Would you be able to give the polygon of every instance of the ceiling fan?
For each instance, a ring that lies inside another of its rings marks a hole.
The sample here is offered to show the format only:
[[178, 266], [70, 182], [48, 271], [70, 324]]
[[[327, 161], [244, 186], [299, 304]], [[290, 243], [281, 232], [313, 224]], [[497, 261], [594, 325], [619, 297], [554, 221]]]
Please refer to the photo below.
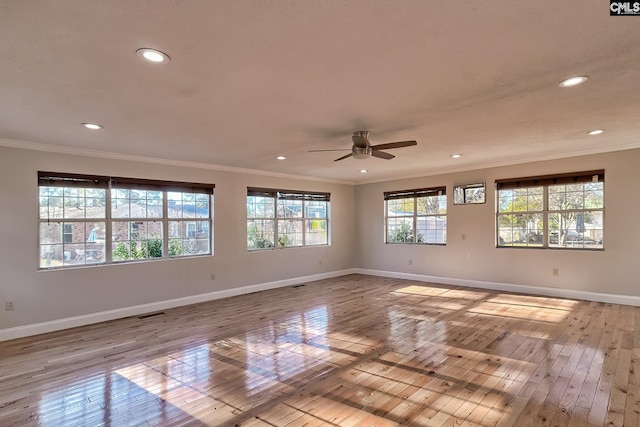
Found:
[[415, 140], [394, 142], [374, 145], [371, 145], [369, 139], [370, 131], [357, 131], [352, 134], [353, 145], [351, 149], [329, 149], [309, 150], [309, 152], [315, 152], [338, 151], [350, 150], [352, 152], [333, 161], [339, 161], [353, 156], [356, 159], [365, 159], [373, 156], [383, 159], [389, 160], [394, 158], [395, 156], [380, 150], [392, 149], [418, 145]]

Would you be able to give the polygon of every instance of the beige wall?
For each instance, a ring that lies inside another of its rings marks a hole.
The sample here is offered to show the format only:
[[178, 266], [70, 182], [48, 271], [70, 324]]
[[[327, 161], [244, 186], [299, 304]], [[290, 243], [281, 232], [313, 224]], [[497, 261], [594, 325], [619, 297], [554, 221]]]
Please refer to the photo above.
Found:
[[[577, 291], [640, 296], [640, 199], [637, 188], [640, 181], [640, 149], [619, 152], [510, 166], [358, 186], [356, 190], [357, 236], [358, 248], [357, 267], [368, 269], [489, 282], [567, 289]], [[598, 169], [605, 169], [605, 251], [582, 251], [503, 248], [495, 248], [495, 196], [494, 183], [496, 179], [521, 177]], [[383, 191], [389, 191], [447, 185], [448, 199], [448, 241], [446, 246], [385, 245], [383, 241], [384, 227]], [[453, 206], [452, 195], [453, 185], [487, 182], [487, 202], [482, 205]], [[559, 276], [553, 276], [552, 271], [555, 266], [559, 269]]]
[[[346, 269], [353, 267], [355, 251], [354, 186], [304, 180], [294, 180], [275, 177], [97, 158], [0, 147], [0, 264], [0, 329], [32, 324], [206, 293]], [[38, 201], [37, 170], [146, 178], [194, 182], [215, 183], [214, 218], [214, 256], [47, 271], [37, 271], [37, 229]], [[246, 249], [246, 186], [268, 187], [327, 192], [331, 192], [331, 245], [322, 247], [290, 248], [248, 253]], [[15, 311], [4, 312], [4, 301], [14, 301]], [[216, 274], [213, 282], [210, 274]]]
[[[0, 310], [0, 330], [139, 305], [358, 267], [364, 269], [611, 294], [640, 296], [640, 223], [640, 199], [635, 188], [640, 180], [640, 150], [635, 150], [363, 185], [356, 187], [330, 183], [70, 155], [0, 147], [0, 302], [14, 301], [15, 311]], [[215, 183], [214, 256], [47, 271], [37, 271], [37, 189], [36, 174], [38, 170]], [[605, 251], [583, 251], [495, 248], [495, 196], [492, 185], [496, 179], [578, 171], [605, 169]], [[246, 249], [246, 186], [254, 186], [331, 192], [331, 245], [326, 247], [294, 248], [248, 253]], [[448, 189], [448, 242], [446, 246], [384, 245], [383, 191], [443, 185]], [[482, 205], [452, 206], [452, 185], [487, 182], [487, 203]], [[553, 267], [559, 268], [559, 276], [552, 276]]]

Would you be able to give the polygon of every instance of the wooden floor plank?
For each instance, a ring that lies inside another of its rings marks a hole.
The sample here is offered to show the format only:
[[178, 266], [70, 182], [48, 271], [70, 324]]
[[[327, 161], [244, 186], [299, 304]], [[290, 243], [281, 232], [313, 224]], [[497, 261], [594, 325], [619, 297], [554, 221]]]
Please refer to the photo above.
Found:
[[142, 319], [134, 317], [0, 343], [0, 426], [76, 425], [251, 426], [444, 426], [483, 427], [640, 425], [640, 308], [618, 305], [502, 292], [363, 275], [351, 275], [167, 310], [161, 315]]

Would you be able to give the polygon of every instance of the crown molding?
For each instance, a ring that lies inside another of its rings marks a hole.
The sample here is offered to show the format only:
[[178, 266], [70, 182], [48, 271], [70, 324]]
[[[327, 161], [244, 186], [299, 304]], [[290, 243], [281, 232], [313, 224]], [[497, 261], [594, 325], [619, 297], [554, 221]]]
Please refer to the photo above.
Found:
[[441, 169], [434, 171], [424, 171], [419, 173], [399, 176], [388, 177], [374, 180], [359, 182], [355, 185], [363, 185], [402, 180], [464, 172], [523, 164], [562, 159], [609, 153], [636, 149], [640, 149], [640, 142], [637, 143], [627, 144], [604, 148], [585, 150], [576, 152], [564, 153], [542, 156], [525, 158], [518, 160], [510, 160], [498, 162], [472, 165], [454, 168]]
[[280, 178], [356, 186], [409, 179], [449, 174], [538, 162], [578, 157], [636, 149], [640, 149], [640, 142], [609, 147], [586, 150], [542, 156], [524, 158], [522, 159], [480, 164], [474, 164], [460, 167], [440, 169], [432, 171], [422, 171], [418, 173], [388, 176], [366, 181], [349, 181], [290, 174], [268, 171], [204, 163], [116, 153], [112, 152], [54, 145], [4, 138], [0, 138], [0, 147], [5, 147], [72, 155], [148, 163], [180, 167], [210, 170], [233, 173], [266, 176]]
[[210, 170], [233, 173], [265, 176], [336, 184], [351, 185], [355, 185], [354, 182], [307, 176], [290, 174], [236, 167], [196, 162], [175, 160], [169, 159], [137, 155], [124, 154], [105, 151], [85, 149], [25, 141], [12, 139], [0, 138], [0, 147], [4, 147], [71, 155], [137, 162], [189, 168]]

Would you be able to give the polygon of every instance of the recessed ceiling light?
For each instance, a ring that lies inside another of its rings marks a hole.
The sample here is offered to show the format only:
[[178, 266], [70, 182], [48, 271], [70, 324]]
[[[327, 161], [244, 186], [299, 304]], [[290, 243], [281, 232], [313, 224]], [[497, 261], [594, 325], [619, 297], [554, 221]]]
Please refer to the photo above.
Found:
[[453, 154], [449, 157], [454, 158], [459, 158], [463, 156], [460, 154]]
[[361, 173], [366, 173], [369, 171], [365, 169], [361, 169], [360, 172]]
[[597, 130], [593, 130], [589, 132], [588, 131], [588, 135], [598, 135], [603, 133], [604, 131], [601, 129], [595, 129]]
[[163, 63], [167, 63], [170, 61], [170, 57], [166, 54], [160, 51], [154, 49], [148, 48], [141, 48], [136, 51], [137, 56], [145, 61], [158, 64]]
[[570, 87], [578, 85], [585, 82], [588, 78], [588, 76], [575, 76], [564, 80], [557, 85], [560, 87]]
[[277, 156], [276, 159], [279, 160], [284, 160], [287, 158], [284, 156]]
[[92, 130], [99, 130], [103, 128], [103, 126], [98, 124], [92, 123], [82, 123], [81, 125], [86, 128]]

